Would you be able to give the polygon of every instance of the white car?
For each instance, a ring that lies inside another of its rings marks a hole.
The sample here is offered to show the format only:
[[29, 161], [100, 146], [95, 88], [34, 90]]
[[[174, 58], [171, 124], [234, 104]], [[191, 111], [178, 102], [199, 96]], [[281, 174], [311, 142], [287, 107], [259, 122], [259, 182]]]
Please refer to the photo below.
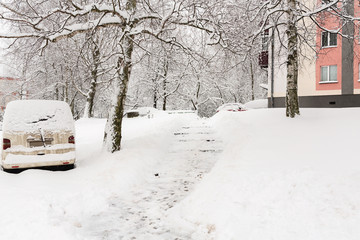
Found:
[[243, 104], [239, 103], [227, 103], [222, 105], [218, 108], [217, 108], [216, 112], [225, 111], [238, 112], [245, 111], [247, 110], [245, 106]]
[[75, 126], [72, 114], [69, 106], [66, 102], [46, 100], [21, 100], [8, 103], [3, 120], [3, 143], [1, 159], [2, 167], [4, 171], [10, 171], [18, 169], [51, 166], [61, 166], [66, 169], [70, 169], [74, 167], [76, 157], [75, 152]]
[[156, 109], [151, 107], [138, 107], [138, 108], [126, 111], [124, 115], [125, 116], [128, 118], [145, 117], [151, 118], [153, 114], [159, 111], [159, 110]]

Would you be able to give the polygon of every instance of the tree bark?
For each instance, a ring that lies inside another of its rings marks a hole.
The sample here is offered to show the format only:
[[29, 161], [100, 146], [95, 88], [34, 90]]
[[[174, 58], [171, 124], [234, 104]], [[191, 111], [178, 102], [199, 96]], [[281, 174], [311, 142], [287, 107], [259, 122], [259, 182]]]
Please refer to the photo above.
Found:
[[254, 82], [255, 82], [254, 78], [254, 74], [253, 65], [251, 59], [250, 60], [250, 66], [251, 82], [251, 92], [252, 90], [251, 96], [251, 100], [254, 100], [255, 99], [254, 86]]
[[167, 89], [166, 85], [167, 85], [166, 79], [164, 79], [163, 84], [163, 92], [164, 96], [163, 97], [163, 101], [162, 110], [165, 111], [166, 111], [167, 99], [168, 95], [167, 97], [166, 87]]
[[[104, 136], [105, 146], [109, 152], [113, 153], [121, 149], [122, 131], [122, 122], [124, 114], [124, 110], [128, 87], [131, 74], [132, 64], [132, 55], [134, 47], [133, 36], [127, 36], [125, 35], [122, 39], [119, 44], [121, 47], [122, 52], [121, 57], [118, 58], [117, 67], [117, 79], [115, 82], [115, 93], [112, 106], [107, 123]], [[136, 10], [136, 0], [126, 0], [126, 9], [129, 13], [134, 14]], [[125, 32], [125, 28], [122, 28], [123, 32]]]
[[117, 80], [115, 84], [116, 97], [113, 101], [113, 106], [111, 110], [106, 129], [105, 134], [105, 143], [107, 150], [113, 153], [121, 149], [122, 129], [122, 123], [124, 112], [125, 103], [126, 99], [129, 81], [131, 73], [132, 63], [131, 59], [133, 50], [133, 40], [128, 35], [122, 40], [121, 44], [123, 51], [123, 58], [119, 57], [117, 65]]
[[288, 17], [287, 30], [286, 32], [288, 40], [287, 71], [287, 80], [286, 103], [286, 116], [289, 117], [294, 118], [296, 114], [300, 114], [299, 108], [298, 97], [298, 89], [297, 85], [298, 73], [298, 36], [296, 24], [296, 13], [295, 15], [296, 7], [296, 0], [288, 0], [288, 6], [289, 8], [288, 13]]
[[91, 73], [91, 83], [90, 88], [87, 94], [86, 101], [83, 118], [89, 118], [93, 117], [94, 113], [93, 106], [94, 108], [94, 100], [96, 92], [97, 84], [98, 70], [100, 63], [100, 52], [98, 47], [95, 43], [95, 46], [93, 50], [92, 48], [93, 62], [93, 67]]
[[[198, 111], [198, 106], [200, 93], [201, 85], [200, 81], [198, 81], [197, 84], [197, 89], [195, 95], [195, 102], [194, 99], [191, 99], [192, 104], [193, 106], [193, 110]], [[199, 77], [198, 78], [199, 80]]]
[[153, 108], [157, 109], [157, 99], [158, 101], [156, 89], [154, 89], [153, 96]]
[[169, 64], [167, 58], [165, 61], [164, 67], [164, 71], [163, 88], [163, 95], [164, 95], [163, 99], [163, 103], [162, 110], [165, 111], [166, 111], [167, 101], [168, 96], [167, 87], [167, 80], [168, 70]]

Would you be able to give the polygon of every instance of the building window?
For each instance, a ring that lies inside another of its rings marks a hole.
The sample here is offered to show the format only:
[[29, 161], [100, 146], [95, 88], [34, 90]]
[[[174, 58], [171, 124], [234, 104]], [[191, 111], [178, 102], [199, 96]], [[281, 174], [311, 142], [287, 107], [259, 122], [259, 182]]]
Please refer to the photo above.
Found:
[[322, 32], [321, 39], [321, 46], [324, 47], [337, 46], [337, 35], [336, 33], [332, 33], [328, 32], [324, 31], [326, 32]]
[[259, 66], [262, 68], [266, 68], [268, 67], [269, 57], [268, 51], [269, 43], [269, 29], [267, 29], [263, 31], [261, 35], [261, 51], [259, 54]]
[[337, 82], [337, 65], [332, 65], [330, 66], [322, 66], [321, 69], [321, 76], [320, 83], [326, 83], [333, 82]]

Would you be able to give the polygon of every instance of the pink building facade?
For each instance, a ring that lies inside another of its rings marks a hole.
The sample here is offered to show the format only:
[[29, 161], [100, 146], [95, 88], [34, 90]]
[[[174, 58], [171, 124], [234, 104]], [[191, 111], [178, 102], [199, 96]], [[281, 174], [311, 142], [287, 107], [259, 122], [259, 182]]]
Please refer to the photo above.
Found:
[[[310, 21], [307, 22], [314, 31], [313, 40], [309, 40], [310, 45], [315, 47], [311, 49], [305, 45], [301, 46], [300, 66], [298, 80], [298, 90], [300, 107], [360, 107], [360, 35], [359, 31], [360, 27], [359, 21], [354, 23], [350, 22], [346, 23], [329, 10], [319, 14], [316, 19], [322, 28], [318, 27]], [[275, 61], [269, 63], [269, 107], [285, 107], [286, 83], [286, 58], [283, 56], [275, 56]], [[339, 2], [337, 7], [343, 10], [348, 15], [356, 17], [360, 17], [360, 1], [349, 0], [343, 3]], [[312, 4], [318, 7], [323, 3], [319, 0], [307, 0], [308, 4]], [[280, 44], [275, 43], [275, 51], [279, 51], [276, 47]], [[345, 38], [340, 35], [349, 36], [349, 38]], [[273, 78], [271, 79], [272, 72], [273, 70]], [[270, 67], [273, 63], [274, 67]]]

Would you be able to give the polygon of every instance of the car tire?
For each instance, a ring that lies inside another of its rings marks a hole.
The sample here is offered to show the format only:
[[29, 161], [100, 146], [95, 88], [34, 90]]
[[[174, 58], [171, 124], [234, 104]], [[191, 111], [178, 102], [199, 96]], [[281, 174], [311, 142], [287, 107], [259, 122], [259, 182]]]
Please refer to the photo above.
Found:
[[71, 170], [75, 168], [75, 164], [67, 164], [69, 165], [65, 165], [58, 167], [61, 169], [59, 170], [66, 171]]
[[23, 171], [25, 170], [23, 169], [8, 169], [2, 168], [3, 171], [7, 173], [13, 174], [17, 174], [22, 172]]

